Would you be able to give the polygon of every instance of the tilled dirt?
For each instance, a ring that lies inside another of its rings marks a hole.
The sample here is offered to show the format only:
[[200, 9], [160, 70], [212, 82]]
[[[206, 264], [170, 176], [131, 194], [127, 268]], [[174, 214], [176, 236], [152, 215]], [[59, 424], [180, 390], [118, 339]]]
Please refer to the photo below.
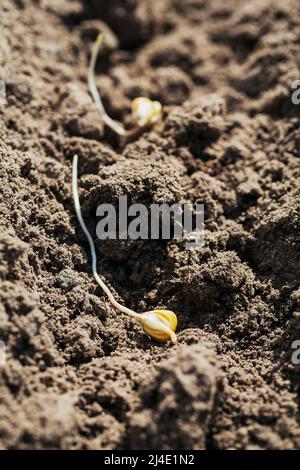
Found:
[[[0, 111], [0, 340], [6, 344], [6, 364], [0, 367], [0, 447], [6, 449], [287, 449], [300, 448], [299, 391], [299, 367], [291, 363], [292, 342], [300, 337], [299, 315], [300, 307], [300, 161], [299, 108], [291, 103], [291, 83], [300, 77], [300, 10], [299, 1], [237, 0], [113, 0], [108, 2], [48, 0], [1, 0], [0, 77], [6, 84], [7, 98]], [[153, 343], [132, 319], [114, 311], [92, 277], [88, 247], [74, 213], [71, 192], [71, 160], [77, 152], [81, 169], [79, 185], [83, 214], [95, 238], [96, 206], [125, 194], [130, 201], [147, 203], [202, 202], [205, 206], [205, 245], [188, 252], [182, 240], [158, 241], [96, 241], [100, 271], [120, 301], [140, 312], [163, 306], [178, 313], [178, 345]], [[100, 28], [106, 32], [105, 44], [97, 66], [97, 83], [110, 116], [126, 123], [132, 98], [143, 95], [161, 101], [165, 108], [162, 123], [121, 149], [104, 126], [87, 89], [86, 76], [90, 50]]]

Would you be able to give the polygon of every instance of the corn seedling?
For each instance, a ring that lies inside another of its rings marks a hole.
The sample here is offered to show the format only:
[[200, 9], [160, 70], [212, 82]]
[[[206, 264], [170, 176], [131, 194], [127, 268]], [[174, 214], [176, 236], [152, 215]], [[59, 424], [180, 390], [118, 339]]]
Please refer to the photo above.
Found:
[[144, 129], [153, 125], [159, 121], [161, 117], [162, 109], [160, 102], [151, 100], [151, 99], [144, 97], [138, 97], [133, 100], [131, 104], [131, 109], [133, 120], [135, 124], [133, 128], [127, 130], [121, 125], [112, 119], [106, 112], [96, 85], [95, 78], [95, 67], [99, 51], [104, 39], [104, 33], [99, 33], [92, 50], [88, 73], [88, 83], [89, 89], [97, 108], [101, 115], [105, 124], [117, 134], [123, 140], [137, 135]]
[[147, 335], [156, 341], [163, 342], [170, 340], [175, 344], [178, 341], [175, 332], [177, 325], [177, 315], [171, 311], [159, 309], [142, 313], [138, 313], [124, 306], [117, 301], [112, 293], [105, 283], [100, 277], [97, 271], [97, 257], [94, 242], [90, 233], [84, 221], [82, 216], [78, 192], [78, 185], [77, 181], [78, 177], [78, 157], [76, 154], [73, 159], [72, 180], [72, 188], [74, 205], [77, 217], [81, 227], [88, 241], [91, 255], [92, 267], [92, 272], [95, 279], [107, 296], [109, 300], [115, 309], [132, 317], [143, 326], [143, 328]]

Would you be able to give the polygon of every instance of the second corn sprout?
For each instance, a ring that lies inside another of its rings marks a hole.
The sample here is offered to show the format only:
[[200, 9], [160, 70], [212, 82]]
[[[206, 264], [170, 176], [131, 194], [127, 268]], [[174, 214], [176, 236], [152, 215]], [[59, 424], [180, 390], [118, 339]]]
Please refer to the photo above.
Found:
[[160, 102], [151, 100], [151, 99], [144, 97], [137, 97], [132, 101], [131, 106], [132, 116], [135, 124], [132, 128], [127, 130], [121, 125], [112, 119], [106, 112], [96, 85], [95, 78], [95, 67], [99, 51], [104, 39], [104, 34], [100, 32], [94, 44], [91, 55], [88, 72], [88, 83], [89, 89], [97, 108], [101, 115], [105, 124], [119, 136], [124, 139], [138, 135], [142, 130], [155, 124], [160, 120], [162, 109]]

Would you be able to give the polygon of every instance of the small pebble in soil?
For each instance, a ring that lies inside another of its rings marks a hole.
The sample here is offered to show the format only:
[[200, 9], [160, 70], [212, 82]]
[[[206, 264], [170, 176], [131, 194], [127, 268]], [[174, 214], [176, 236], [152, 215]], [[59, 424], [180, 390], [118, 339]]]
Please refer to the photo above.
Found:
[[71, 269], [67, 268], [60, 271], [57, 277], [57, 283], [59, 287], [66, 291], [69, 291], [82, 283], [79, 275], [74, 271]]

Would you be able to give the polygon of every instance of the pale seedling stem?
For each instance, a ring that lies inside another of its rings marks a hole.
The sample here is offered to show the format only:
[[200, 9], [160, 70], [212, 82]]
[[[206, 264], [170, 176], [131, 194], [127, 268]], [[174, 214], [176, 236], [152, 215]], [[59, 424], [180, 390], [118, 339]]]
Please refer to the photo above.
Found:
[[141, 315], [130, 309], [120, 304], [115, 298], [110, 290], [104, 282], [100, 277], [97, 271], [97, 259], [95, 247], [93, 240], [87, 227], [82, 217], [78, 191], [77, 175], [78, 173], [78, 156], [74, 155], [73, 159], [72, 178], [72, 188], [74, 204], [77, 217], [81, 227], [87, 239], [89, 244], [92, 261], [92, 271], [93, 275], [97, 282], [108, 297], [113, 306], [118, 310], [131, 316], [138, 320], [140, 319]]
[[88, 82], [89, 90], [93, 98], [97, 108], [101, 115], [106, 125], [112, 129], [115, 132], [122, 137], [127, 135], [126, 130], [112, 119], [110, 117], [106, 112], [104, 107], [99, 93], [95, 81], [95, 69], [97, 58], [99, 51], [104, 39], [104, 34], [100, 32], [93, 46], [92, 51], [91, 57], [88, 70]]

